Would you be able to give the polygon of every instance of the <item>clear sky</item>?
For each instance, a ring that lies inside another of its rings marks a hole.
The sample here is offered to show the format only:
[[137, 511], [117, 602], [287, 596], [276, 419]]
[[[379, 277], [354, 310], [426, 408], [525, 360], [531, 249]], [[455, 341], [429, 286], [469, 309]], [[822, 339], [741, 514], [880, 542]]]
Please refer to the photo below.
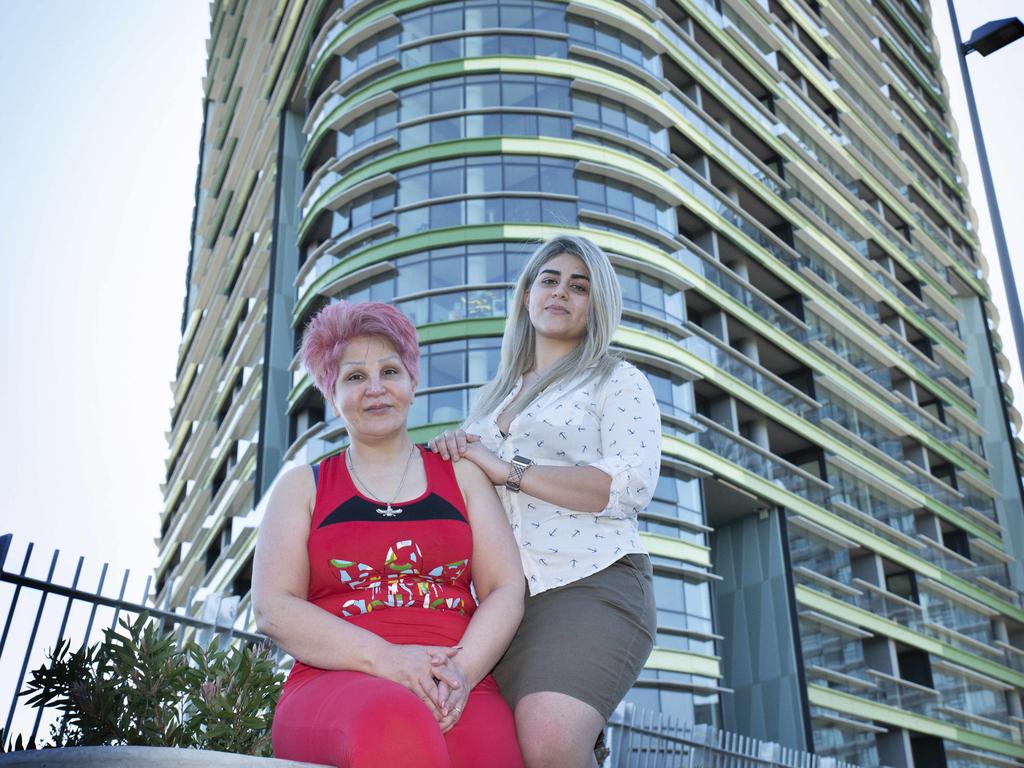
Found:
[[[28, 541], [143, 571], [153, 567], [169, 421], [170, 392], [177, 352], [199, 138], [209, 8], [204, 0], [0, 0], [0, 153], [1, 258], [0, 297], [0, 360], [5, 361], [0, 383], [0, 453], [5, 496], [0, 509], [0, 530], [16, 533], [16, 555]], [[1018, 96], [1024, 61], [1024, 40], [984, 60], [972, 54], [972, 73], [1019, 283], [1024, 283], [1024, 214], [1024, 177], [1019, 140], [1024, 111]], [[972, 148], [943, 0], [933, 7], [969, 169], [971, 189], [990, 263], [997, 265]], [[963, 35], [986, 20], [1021, 14], [1021, 2], [960, 1]], [[1004, 306], [1001, 284], [993, 280], [998, 305]], [[1009, 345], [1008, 322], [1002, 338]]]

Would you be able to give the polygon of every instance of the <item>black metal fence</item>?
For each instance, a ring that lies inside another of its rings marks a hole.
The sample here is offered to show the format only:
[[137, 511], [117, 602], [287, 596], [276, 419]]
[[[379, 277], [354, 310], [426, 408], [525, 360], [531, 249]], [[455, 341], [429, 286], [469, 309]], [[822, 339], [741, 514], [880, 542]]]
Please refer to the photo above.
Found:
[[[18, 694], [23, 690], [30, 671], [44, 663], [50, 651], [67, 638], [75, 649], [102, 637], [104, 629], [117, 626], [121, 617], [132, 621], [144, 611], [176, 634], [179, 647], [191, 636], [204, 646], [215, 633], [227, 641], [261, 642], [264, 636], [244, 631], [250, 622], [251, 615], [238, 616], [239, 597], [208, 595], [201, 605], [195, 604], [195, 589], [190, 592], [183, 608], [173, 609], [166, 603], [154, 604], [150, 594], [151, 576], [143, 580], [133, 579], [128, 569], [116, 575], [106, 562], [90, 578], [83, 556], [76, 559], [70, 572], [59, 550], [54, 550], [49, 560], [39, 568], [33, 558], [35, 546], [29, 543], [19, 564], [6, 562], [12, 555], [12, 534], [0, 535], [0, 607], [6, 606], [0, 643], [0, 702], [3, 730], [4, 748], [9, 748], [19, 734], [24, 742], [34, 741], [41, 730], [56, 714], [28, 706]], [[138, 603], [127, 598], [138, 594]]]

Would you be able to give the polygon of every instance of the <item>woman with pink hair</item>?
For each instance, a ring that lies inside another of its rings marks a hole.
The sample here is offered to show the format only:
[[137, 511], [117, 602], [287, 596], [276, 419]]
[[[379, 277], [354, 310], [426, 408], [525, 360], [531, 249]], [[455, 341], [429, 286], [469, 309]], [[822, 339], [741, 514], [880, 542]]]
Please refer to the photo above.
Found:
[[522, 766], [512, 715], [489, 672], [510, 642], [523, 612], [524, 579], [517, 548], [492, 484], [472, 462], [450, 463], [412, 443], [405, 424], [418, 379], [419, 348], [414, 327], [397, 309], [384, 303], [341, 303], [324, 308], [306, 329], [301, 352], [302, 362], [335, 414], [344, 418], [351, 444], [343, 451], [316, 464], [291, 468], [277, 479], [258, 534], [252, 590], [257, 627], [296, 659], [275, 714], [272, 736], [277, 757], [356, 768], [367, 766]]

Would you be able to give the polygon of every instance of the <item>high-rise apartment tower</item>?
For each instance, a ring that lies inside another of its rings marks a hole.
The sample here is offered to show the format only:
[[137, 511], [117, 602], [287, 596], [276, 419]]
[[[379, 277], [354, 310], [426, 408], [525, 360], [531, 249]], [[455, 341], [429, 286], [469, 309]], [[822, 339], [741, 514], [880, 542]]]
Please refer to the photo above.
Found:
[[926, 0], [446, 0], [226, 2], [213, 2], [204, 123], [161, 533], [158, 589], [176, 604], [222, 592], [247, 593], [261, 500], [284, 462], [311, 462], [345, 446], [345, 432], [295, 363], [304, 322], [323, 305], [342, 298], [392, 301], [418, 325], [423, 354], [420, 389], [409, 425], [418, 440], [460, 421], [473, 393], [495, 370], [510, 286], [535, 243], [556, 232], [578, 231], [607, 249], [617, 268], [627, 307], [615, 346], [649, 375], [663, 412], [663, 468], [655, 499], [640, 520], [655, 564], [659, 627], [656, 649], [629, 700], [648, 708], [868, 766], [1010, 766], [1023, 760], [1024, 635], [1020, 415], [1013, 409], [976, 234]]

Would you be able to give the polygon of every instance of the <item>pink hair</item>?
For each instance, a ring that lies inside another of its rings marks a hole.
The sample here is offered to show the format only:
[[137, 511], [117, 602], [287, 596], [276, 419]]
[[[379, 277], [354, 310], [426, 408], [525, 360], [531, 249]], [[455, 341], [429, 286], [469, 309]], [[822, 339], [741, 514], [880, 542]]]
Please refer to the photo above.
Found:
[[305, 330], [300, 352], [302, 364], [312, 377], [316, 386], [329, 402], [333, 400], [339, 362], [348, 343], [358, 336], [379, 337], [394, 347], [414, 384], [418, 383], [420, 352], [416, 330], [408, 318], [392, 305], [379, 302], [365, 302], [351, 303], [342, 301], [327, 306], [312, 318]]

